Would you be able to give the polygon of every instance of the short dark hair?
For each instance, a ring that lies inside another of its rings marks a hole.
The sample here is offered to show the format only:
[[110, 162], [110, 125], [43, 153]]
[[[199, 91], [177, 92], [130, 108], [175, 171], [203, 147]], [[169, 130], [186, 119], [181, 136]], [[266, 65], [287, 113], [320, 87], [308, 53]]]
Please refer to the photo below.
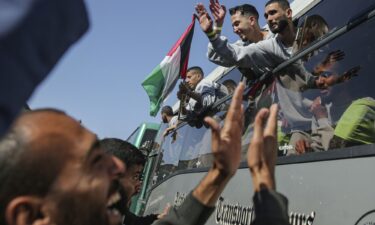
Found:
[[237, 11], [241, 12], [242, 15], [251, 16], [252, 16], [256, 17], [257, 21], [259, 18], [259, 14], [257, 10], [253, 5], [247, 4], [243, 4], [230, 8], [229, 11], [230, 15], [232, 15], [236, 14]]
[[126, 167], [129, 168], [135, 165], [140, 165], [144, 166], [146, 162], [146, 158], [140, 150], [129, 142], [116, 138], [105, 138], [101, 140], [100, 141], [100, 145], [104, 150], [104, 151], [113, 155], [118, 158], [125, 163]]
[[164, 106], [161, 110], [161, 114], [165, 113], [167, 116], [173, 116], [173, 111], [172, 107], [167, 105], [168, 106]]
[[290, 5], [288, 1], [286, 0], [270, 0], [264, 5], [267, 6], [273, 3], [278, 3], [281, 7], [281, 8], [285, 10], [291, 7], [290, 6]]
[[188, 68], [187, 72], [194, 71], [200, 73], [202, 76], [203, 78], [204, 74], [204, 73], [201, 67], [197, 66], [193, 66], [193, 67]]

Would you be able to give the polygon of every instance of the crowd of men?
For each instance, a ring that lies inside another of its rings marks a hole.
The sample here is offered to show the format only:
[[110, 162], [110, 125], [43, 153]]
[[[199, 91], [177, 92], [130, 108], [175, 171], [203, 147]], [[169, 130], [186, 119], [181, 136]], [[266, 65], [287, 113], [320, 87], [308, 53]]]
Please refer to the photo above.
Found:
[[[0, 45], [2, 50], [0, 54], [0, 86], [9, 94], [18, 92], [12, 100], [0, 97], [1, 110], [0, 173], [0, 225], [53, 224], [88, 225], [151, 224], [204, 224], [212, 213], [216, 202], [230, 179], [235, 175], [241, 160], [241, 140], [244, 123], [243, 95], [245, 84], [241, 82], [235, 90], [222, 128], [213, 117], [202, 118], [212, 132], [211, 148], [213, 161], [209, 171], [180, 207], [168, 209], [158, 215], [136, 216], [129, 211], [131, 197], [140, 192], [141, 176], [146, 159], [139, 149], [121, 139], [109, 138], [101, 140], [92, 132], [62, 111], [54, 109], [41, 109], [24, 112], [17, 116], [22, 106], [35, 88], [53, 67], [64, 52], [72, 44], [87, 30], [88, 20], [84, 2], [80, 0], [30, 0], [12, 4], [4, 0], [0, 0], [0, 15], [5, 15], [5, 10], [15, 10], [15, 16], [6, 18], [0, 27]], [[259, 14], [253, 6], [246, 4], [229, 9], [234, 32], [241, 38], [239, 42], [232, 44], [220, 33], [227, 9], [216, 0], [210, 0], [210, 9], [215, 21], [215, 26], [203, 4], [198, 4], [196, 9], [201, 27], [209, 39], [208, 57], [212, 62], [226, 66], [238, 66], [249, 79], [255, 79], [267, 68], [272, 68], [291, 57], [295, 43], [296, 32], [289, 3], [285, 0], [271, 0], [266, 3], [265, 14], [269, 29], [263, 30], [258, 25]], [[255, 224], [288, 224], [287, 199], [275, 190], [275, 168], [277, 153], [277, 126], [278, 106], [274, 104], [269, 108], [260, 109], [254, 120], [254, 133], [247, 154], [247, 161], [254, 191]], [[186, 102], [180, 117], [176, 119], [171, 108], [165, 107], [162, 111], [162, 120], [175, 129], [179, 119], [199, 117], [218, 100], [229, 93], [229, 87], [205, 80], [201, 67], [193, 67], [188, 70], [186, 82], [180, 86], [179, 99]], [[327, 86], [323, 78], [313, 76], [309, 73], [303, 73], [303, 81], [298, 88]], [[41, 20], [49, 28], [54, 26], [47, 19], [66, 25], [49, 29], [40, 26]], [[302, 97], [279, 92], [287, 99], [301, 99]], [[285, 109], [291, 101], [281, 104], [282, 113], [287, 114]], [[53, 35], [46, 40], [43, 36], [46, 31]], [[305, 70], [297, 64], [297, 70]], [[7, 54], [15, 57], [10, 59]], [[19, 87], [20, 82], [25, 86]]]
[[[233, 30], [240, 38], [236, 43], [230, 43], [221, 33], [227, 8], [216, 0], [211, 0], [209, 6], [213, 20], [203, 4], [199, 3], [196, 7], [197, 16], [202, 30], [207, 36], [209, 40], [207, 55], [210, 61], [218, 65], [227, 67], [236, 66], [247, 80], [248, 85], [256, 86], [261, 83], [260, 90], [267, 85], [274, 87], [269, 97], [271, 102], [279, 102], [280, 110], [279, 118], [284, 130], [283, 134], [288, 139], [287, 143], [292, 147], [286, 155], [302, 154], [311, 151], [326, 151], [332, 146], [338, 132], [334, 129], [336, 125], [329, 114], [328, 103], [322, 104], [322, 100], [334, 85], [345, 82], [358, 75], [361, 66], [356, 66], [339, 75], [333, 69], [336, 63], [344, 59], [345, 53], [339, 50], [331, 51], [323, 61], [314, 67], [312, 71], [308, 71], [304, 66], [317, 51], [307, 54], [295, 63], [285, 68], [281, 73], [275, 74], [266, 82], [260, 83], [258, 79], [263, 75], [268, 73], [306, 47], [329, 32], [329, 27], [324, 18], [319, 15], [311, 15], [305, 18], [298, 28], [292, 18], [292, 11], [288, 1], [267, 1], [264, 15], [267, 21], [267, 28], [261, 29], [258, 22], [260, 15], [254, 6], [247, 4], [239, 5], [229, 9]], [[190, 67], [185, 83], [181, 83], [177, 96], [181, 104], [177, 121], [187, 121], [191, 125], [199, 128], [202, 124], [204, 116], [211, 115], [226, 108], [224, 103], [219, 107], [213, 108], [214, 103], [230, 93], [229, 87], [203, 78], [203, 72], [201, 67]], [[246, 126], [254, 119], [255, 111], [264, 106], [261, 101], [254, 96], [249, 95], [249, 104], [248, 108], [253, 114], [248, 113], [246, 120]], [[303, 92], [309, 89], [321, 89], [321, 94], [313, 99], [307, 98]], [[177, 126], [171, 126], [166, 130], [165, 135], [174, 130]], [[370, 98], [370, 104], [366, 104], [372, 107], [373, 98]], [[359, 136], [353, 133], [345, 136]], [[372, 115], [373, 111], [366, 113]], [[346, 124], [348, 121], [340, 122]]]
[[[26, 112], [19, 116], [0, 143], [1, 186], [0, 190], [1, 210], [1, 224], [120, 224], [124, 215], [124, 224], [150, 224], [159, 217], [153, 214], [143, 218], [137, 217], [128, 212], [130, 197], [138, 192], [140, 184], [139, 178], [144, 162], [144, 157], [140, 151], [130, 144], [118, 139], [108, 139], [98, 140], [95, 134], [86, 129], [78, 122], [61, 111], [53, 109], [43, 109]], [[241, 102], [244, 86], [242, 82], [236, 89], [223, 129], [222, 130], [214, 119], [205, 118], [213, 131], [212, 148], [215, 160], [207, 175], [192, 192], [182, 206], [177, 209], [173, 208], [164, 218], [157, 220], [154, 224], [203, 224], [212, 212], [215, 203], [229, 180], [235, 173], [240, 163], [241, 137], [243, 122]], [[259, 219], [267, 220], [263, 207], [280, 208], [280, 219], [287, 221], [287, 215], [285, 209], [286, 200], [274, 191], [274, 166], [276, 155], [276, 124], [277, 106], [273, 105], [270, 111], [264, 109], [258, 115], [253, 143], [249, 151], [249, 166], [252, 174], [254, 189], [258, 192], [255, 196], [255, 204], [259, 204]], [[269, 201], [280, 202], [274, 206]], [[267, 119], [267, 124], [264, 129], [263, 126]]]

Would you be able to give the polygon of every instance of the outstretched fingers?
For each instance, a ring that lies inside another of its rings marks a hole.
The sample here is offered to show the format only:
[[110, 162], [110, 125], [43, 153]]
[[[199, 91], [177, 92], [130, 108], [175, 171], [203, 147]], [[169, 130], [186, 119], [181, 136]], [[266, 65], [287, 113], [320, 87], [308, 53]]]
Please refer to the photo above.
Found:
[[252, 173], [256, 172], [255, 171], [255, 170], [259, 170], [262, 165], [263, 152], [263, 148], [264, 144], [263, 141], [264, 134], [264, 130], [263, 126], [269, 113], [268, 109], [263, 108], [257, 113], [254, 124], [254, 131], [252, 139], [249, 146], [247, 159], [248, 157], [248, 165]]
[[277, 104], [273, 104], [270, 108], [270, 112], [268, 117], [267, 122], [264, 133], [264, 145], [263, 156], [269, 170], [273, 177], [274, 173], [277, 156], [277, 120], [278, 108]]
[[228, 128], [232, 127], [233, 124], [242, 128], [243, 124], [243, 111], [242, 100], [243, 92], [245, 87], [243, 82], [240, 82], [234, 92], [230, 106], [225, 120], [225, 123], [224, 127], [230, 126]]
[[202, 3], [198, 3], [195, 7], [195, 9], [199, 17], [200, 17], [205, 14], [207, 13], [207, 11], [205, 7]]
[[219, 148], [221, 139], [220, 136], [220, 126], [216, 120], [215, 120], [211, 117], [205, 117], [204, 120], [209, 126], [211, 128], [212, 134], [212, 140], [211, 147], [213, 152], [217, 151]]
[[278, 108], [277, 104], [273, 104], [270, 108], [269, 116], [268, 117], [266, 126], [265, 130], [264, 135], [269, 136], [276, 136], [277, 124], [277, 116]]

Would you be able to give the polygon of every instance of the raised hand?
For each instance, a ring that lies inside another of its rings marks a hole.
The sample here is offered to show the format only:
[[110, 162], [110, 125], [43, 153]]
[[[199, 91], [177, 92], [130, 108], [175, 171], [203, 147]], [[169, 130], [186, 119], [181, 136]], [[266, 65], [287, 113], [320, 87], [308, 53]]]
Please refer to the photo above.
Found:
[[349, 80], [353, 77], [358, 76], [358, 73], [361, 68], [360, 66], [355, 66], [357, 67], [354, 67], [345, 72], [344, 73], [341, 77], [340, 77], [338, 82], [344, 82]]
[[224, 22], [224, 20], [226, 13], [226, 8], [224, 5], [220, 5], [219, 1], [217, 0], [210, 0], [210, 4], [209, 7], [212, 14], [214, 18], [216, 26], [218, 27], [222, 27]]
[[278, 109], [276, 104], [273, 104], [269, 110], [264, 108], [259, 111], [256, 116], [254, 126], [254, 132], [248, 151], [247, 158], [248, 164], [252, 178], [253, 188], [255, 192], [259, 191], [263, 188], [271, 189], [271, 190], [275, 189], [275, 180], [274, 176], [276, 160], [277, 156], [277, 136], [276, 132], [277, 128], [277, 113]]
[[319, 74], [322, 72], [329, 70], [331, 70], [334, 65], [339, 61], [343, 60], [345, 56], [345, 54], [344, 52], [340, 50], [336, 50], [329, 53], [326, 57], [315, 69], [315, 73]]
[[212, 32], [213, 30], [213, 22], [205, 7], [202, 3], [198, 3], [195, 8], [195, 9], [197, 13], [196, 15], [200, 24], [200, 26], [203, 32], [208, 33]]
[[330, 52], [327, 56], [325, 60], [324, 59], [323, 64], [328, 65], [332, 65], [337, 62], [342, 60], [343, 58], [344, 60], [345, 54], [344, 52], [340, 50], [335, 50], [337, 51]]
[[223, 175], [227, 176], [231, 176], [235, 173], [239, 166], [241, 159], [241, 139], [243, 127], [243, 120], [244, 112], [242, 104], [242, 97], [244, 88], [244, 84], [241, 82], [236, 89], [233, 96], [232, 101], [230, 106], [224, 123], [224, 126], [221, 130], [219, 125], [213, 118], [209, 117], [205, 117], [205, 122], [211, 127], [212, 131], [212, 151], [214, 158], [213, 168], [219, 170]]

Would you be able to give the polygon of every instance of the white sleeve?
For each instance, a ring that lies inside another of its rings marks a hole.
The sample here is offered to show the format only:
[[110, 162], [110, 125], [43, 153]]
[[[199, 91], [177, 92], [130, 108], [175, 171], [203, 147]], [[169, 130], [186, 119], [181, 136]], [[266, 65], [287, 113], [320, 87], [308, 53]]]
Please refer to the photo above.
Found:
[[244, 68], [251, 68], [258, 63], [262, 63], [266, 66], [275, 66], [273, 62], [267, 63], [269, 62], [265, 59], [269, 57], [275, 56], [275, 48], [274, 44], [273, 39], [269, 39], [248, 45], [249, 46], [241, 46], [234, 44], [228, 43], [227, 37], [221, 36], [211, 42], [213, 50], [224, 60], [227, 62], [233, 63], [238, 66]]
[[[221, 66], [228, 67], [235, 66], [236, 64], [237, 63], [233, 60], [227, 57], [228, 58], [223, 57], [218, 53], [216, 52], [211, 43], [212, 42], [209, 42], [207, 52], [207, 56], [209, 60], [210, 61], [216, 64]], [[244, 46], [243, 42], [239, 40], [240, 41], [238, 41], [232, 44], [239, 46]]]

